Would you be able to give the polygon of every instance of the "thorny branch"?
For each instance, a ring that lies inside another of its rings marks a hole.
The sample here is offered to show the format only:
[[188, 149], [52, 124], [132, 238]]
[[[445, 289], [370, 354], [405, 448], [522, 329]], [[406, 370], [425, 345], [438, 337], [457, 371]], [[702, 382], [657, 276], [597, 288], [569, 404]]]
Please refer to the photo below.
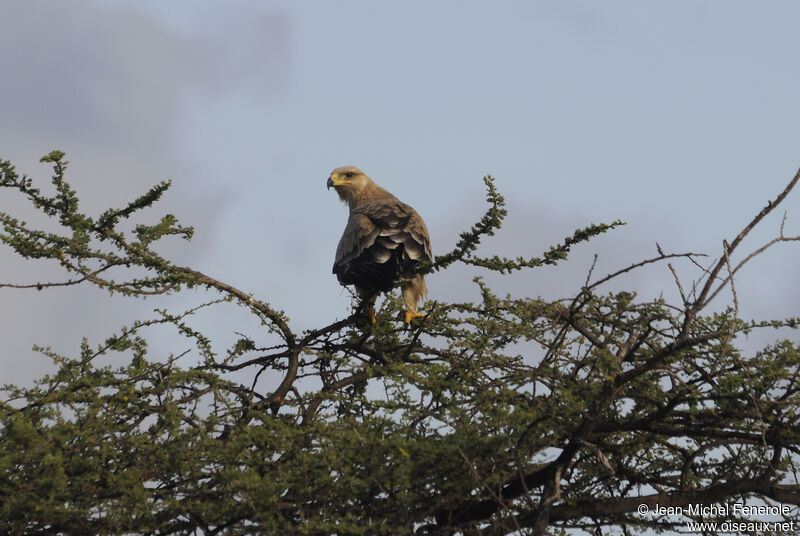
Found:
[[[217, 292], [222, 298], [183, 313], [136, 324], [95, 349], [84, 348], [82, 368], [111, 349], [131, 349], [144, 360], [144, 344], [137, 333], [152, 325], [167, 323], [195, 342], [205, 360], [189, 371], [197, 375], [179, 398], [185, 405], [212, 396], [214, 424], [202, 424], [195, 406], [184, 420], [191, 429], [208, 428], [218, 449], [251, 432], [251, 422], [260, 431], [276, 425], [289, 446], [268, 454], [258, 465], [259, 480], [277, 468], [310, 465], [334, 436], [313, 435], [351, 427], [373, 440], [382, 477], [355, 475], [346, 509], [374, 511], [412, 499], [401, 519], [417, 534], [503, 534], [530, 528], [532, 534], [545, 534], [549, 527], [647, 526], [634, 512], [638, 504], [682, 505], [757, 496], [800, 505], [800, 491], [789, 470], [800, 452], [796, 406], [800, 397], [800, 352], [792, 345], [777, 345], [746, 359], [731, 345], [734, 337], [756, 327], [796, 326], [797, 319], [749, 324], [741, 320], [734, 278], [744, 265], [776, 243], [800, 240], [784, 234], [785, 214], [779, 236], [736, 261], [735, 255], [746, 236], [785, 199], [800, 178], [800, 172], [730, 243], [723, 241], [723, 254], [686, 289], [672, 261], [685, 259], [697, 266], [700, 253], [665, 253], [657, 243], [657, 256], [627, 266], [592, 282], [594, 261], [582, 289], [571, 299], [552, 302], [529, 298], [499, 298], [480, 280], [481, 303], [429, 303], [426, 316], [408, 332], [391, 319], [398, 308], [397, 297], [387, 297], [376, 325], [365, 323], [361, 303], [347, 316], [322, 327], [298, 332], [283, 312], [228, 283], [163, 258], [150, 247], [164, 236], [190, 237], [192, 232], [169, 215], [154, 225], [137, 225], [129, 237], [118, 224], [158, 200], [170, 184], [162, 183], [132, 203], [92, 218], [79, 212], [77, 196], [63, 179], [66, 163], [56, 151], [43, 160], [53, 164], [56, 194], [48, 197], [0, 160], [0, 186], [18, 191], [46, 215], [58, 218], [65, 234], [40, 232], [3, 213], [0, 239], [26, 258], [49, 259], [80, 276], [61, 282], [0, 285], [11, 288], [43, 288], [85, 283], [134, 296], [172, 293], [197, 286]], [[479, 257], [480, 240], [497, 232], [506, 214], [502, 196], [486, 177], [488, 211], [454, 246], [422, 271], [440, 271], [458, 262], [503, 274], [560, 262], [574, 245], [622, 224], [618, 222], [581, 228], [538, 258]], [[210, 341], [188, 326], [188, 316], [220, 301], [238, 302], [266, 325], [270, 342], [259, 347], [245, 336], [221, 358], [211, 348]], [[349, 467], [304, 475], [281, 488], [274, 510], [288, 526], [298, 527], [335, 509], [331, 505], [343, 492], [305, 495], [315, 478], [345, 479]], [[681, 296], [680, 307], [657, 301], [641, 304], [632, 293], [600, 294], [600, 289], [636, 269], [665, 261]], [[705, 310], [728, 284], [732, 292], [733, 314], [709, 315]], [[254, 516], [239, 503], [239, 517], [215, 525], [196, 515], [200, 526], [222, 529]], [[379, 450], [387, 438], [404, 438], [400, 461]], [[133, 265], [148, 275], [117, 282], [110, 275]], [[214, 375], [255, 371], [251, 383], [222, 380]], [[380, 378], [386, 387], [384, 400], [367, 392], [368, 382]], [[259, 377], [268, 370], [277, 386], [259, 389]], [[171, 480], [157, 490], [165, 495], [182, 484]], [[256, 450], [248, 443], [247, 455], [236, 453], [237, 468]], [[151, 383], [161, 385], [177, 357]], [[396, 484], [414, 477], [412, 494]], [[120, 388], [124, 383], [113, 377], [106, 385]], [[366, 482], [377, 482], [375, 490], [358, 488]], [[219, 486], [217, 472], [205, 478]], [[63, 383], [51, 384], [51, 398]], [[366, 456], [352, 467], [367, 466]], [[142, 410], [132, 422], [143, 423]]]

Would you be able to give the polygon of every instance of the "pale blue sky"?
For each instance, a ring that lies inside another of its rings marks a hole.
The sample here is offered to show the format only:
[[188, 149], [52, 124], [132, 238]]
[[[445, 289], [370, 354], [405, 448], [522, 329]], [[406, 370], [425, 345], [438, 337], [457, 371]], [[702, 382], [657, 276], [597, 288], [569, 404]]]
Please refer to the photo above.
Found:
[[[622, 218], [629, 226], [580, 249], [566, 268], [541, 270], [497, 285], [524, 295], [564, 296], [580, 285], [594, 253], [600, 253], [599, 274], [654, 254], [656, 240], [669, 250], [718, 252], [723, 237], [730, 239], [792, 177], [800, 164], [800, 41], [796, 38], [800, 7], [796, 2], [669, 1], [431, 2], [115, 2], [6, 2], [0, 11], [0, 157], [13, 160], [21, 171], [47, 179], [37, 158], [55, 148], [64, 149], [72, 163], [70, 179], [85, 195], [84, 206], [95, 212], [126, 201], [166, 177], [175, 185], [153, 214], [170, 211], [197, 228], [197, 239], [170, 252], [175, 258], [284, 308], [300, 329], [320, 325], [348, 313], [349, 299], [329, 272], [336, 244], [346, 219], [346, 209], [324, 185], [331, 168], [353, 163], [413, 207], [427, 220], [436, 252], [445, 252], [483, 212], [481, 176], [492, 173], [509, 203], [508, 225], [485, 250], [508, 255], [536, 255], [581, 225]], [[2, 337], [10, 342], [1, 360], [7, 381], [26, 381], [43, 369], [44, 361], [28, 352], [35, 341], [72, 353], [84, 333], [95, 340], [157, 306], [152, 301], [131, 305], [90, 289], [27, 294], [3, 289]], [[798, 314], [797, 247], [784, 246], [741, 274], [742, 308], [756, 315]], [[470, 270], [429, 278], [433, 299], [474, 297]], [[628, 286], [652, 293], [670, 287], [670, 273], [660, 267], [628, 279]], [[2, 280], [24, 282], [47, 274], [0, 253]], [[787, 202], [789, 232], [800, 233], [800, 191]], [[202, 320], [229, 333], [240, 328], [235, 319]], [[200, 298], [189, 294], [157, 304], [180, 306]], [[759, 236], [762, 241], [777, 231], [774, 217]], [[0, 199], [0, 210], [17, 209], [8, 199]]]

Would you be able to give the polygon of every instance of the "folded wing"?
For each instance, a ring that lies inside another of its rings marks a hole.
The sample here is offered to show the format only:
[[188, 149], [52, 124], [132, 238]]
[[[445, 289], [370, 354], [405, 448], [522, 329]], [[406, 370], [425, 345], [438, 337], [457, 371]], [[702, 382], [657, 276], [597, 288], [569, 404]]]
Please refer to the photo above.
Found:
[[409, 280], [415, 275], [415, 269], [420, 263], [430, 261], [432, 256], [428, 232], [424, 222], [413, 208], [393, 198], [388, 202], [374, 202], [364, 203], [351, 212], [347, 225], [338, 245], [333, 270], [342, 285], [352, 285], [369, 292], [382, 292]]

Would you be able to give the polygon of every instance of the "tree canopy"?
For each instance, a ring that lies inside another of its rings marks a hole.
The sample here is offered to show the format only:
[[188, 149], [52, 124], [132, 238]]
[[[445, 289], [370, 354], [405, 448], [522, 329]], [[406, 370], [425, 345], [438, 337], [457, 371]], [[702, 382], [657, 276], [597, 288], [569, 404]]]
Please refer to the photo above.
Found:
[[[169, 214], [154, 222], [139, 222], [142, 209], [156, 205], [171, 184], [162, 182], [128, 204], [91, 216], [80, 211], [78, 193], [65, 181], [65, 154], [55, 151], [41, 159], [54, 168], [49, 194], [7, 161], [0, 161], [0, 185], [58, 223], [59, 232], [37, 229], [10, 214], [0, 213], [0, 240], [25, 260], [52, 260], [65, 270], [65, 280], [38, 282], [3, 281], [1, 290], [86, 284], [133, 298], [205, 288], [209, 300], [188, 310], [162, 310], [94, 343], [84, 339], [79, 356], [41, 347], [57, 368], [30, 387], [5, 385], [0, 398], [0, 532], [11, 534], [570, 534], [643, 533], [684, 528], [687, 518], [718, 523], [754, 519], [712, 509], [703, 514], [653, 515], [656, 506], [681, 508], [699, 505], [761, 504], [782, 506], [776, 521], [798, 524], [800, 441], [800, 344], [781, 338], [755, 352], [742, 350], [739, 338], [757, 329], [796, 327], [799, 319], [741, 319], [733, 278], [743, 265], [775, 244], [800, 239], [781, 233], [762, 247], [742, 254], [740, 242], [785, 199], [800, 178], [800, 173], [715, 256], [663, 252], [603, 277], [587, 276], [585, 284], [563, 300], [497, 294], [481, 277], [475, 280], [481, 299], [475, 302], [430, 302], [409, 330], [396, 318], [403, 304], [396, 294], [385, 298], [375, 326], [366, 322], [357, 300], [350, 315], [315, 329], [299, 330], [276, 305], [190, 267], [178, 266], [154, 246], [168, 236], [190, 239], [194, 231]], [[622, 225], [621, 221], [582, 227], [537, 258], [482, 257], [479, 244], [500, 229], [507, 210], [492, 178], [485, 176], [488, 210], [449, 250], [423, 270], [444, 271], [459, 263], [502, 274], [560, 263], [575, 245]], [[260, 332], [243, 334], [225, 351], [215, 350], [209, 337], [191, 324], [194, 313], [232, 302], [259, 319]], [[639, 299], [635, 290], [610, 292], [606, 288], [626, 274], [657, 262], [671, 271], [681, 302]], [[146, 330], [165, 324], [193, 341], [192, 366], [180, 355], [150, 355]], [[687, 280], [672, 263], [679, 258], [695, 264], [701, 276]], [[274, 376], [276, 388], [265, 392], [257, 379]], [[113, 353], [114, 366], [97, 362]], [[717, 533], [711, 526], [696, 531]]]

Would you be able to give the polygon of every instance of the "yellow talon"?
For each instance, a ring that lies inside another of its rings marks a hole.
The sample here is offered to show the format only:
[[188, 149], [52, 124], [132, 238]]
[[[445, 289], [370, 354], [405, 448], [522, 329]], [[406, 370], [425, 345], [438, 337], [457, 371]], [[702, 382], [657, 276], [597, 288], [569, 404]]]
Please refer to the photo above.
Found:
[[424, 313], [414, 312], [407, 310], [405, 312], [405, 323], [410, 324], [412, 319], [419, 318], [427, 316]]

